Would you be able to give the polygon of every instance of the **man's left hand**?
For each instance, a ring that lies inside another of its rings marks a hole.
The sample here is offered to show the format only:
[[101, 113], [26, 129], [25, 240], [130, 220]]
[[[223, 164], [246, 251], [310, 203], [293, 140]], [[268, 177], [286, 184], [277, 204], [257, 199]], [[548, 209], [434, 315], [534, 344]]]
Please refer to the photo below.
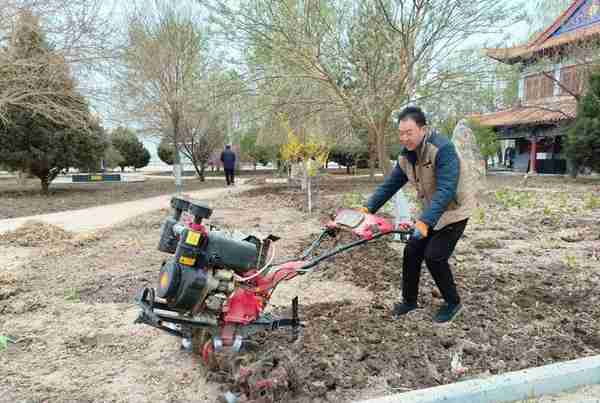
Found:
[[418, 219], [415, 223], [415, 227], [419, 232], [421, 234], [421, 238], [425, 238], [427, 237], [429, 232], [429, 228], [428, 225], [423, 222], [419, 220]]
[[411, 220], [402, 220], [404, 221], [400, 221], [397, 225], [397, 228], [398, 230], [407, 232], [414, 226]]

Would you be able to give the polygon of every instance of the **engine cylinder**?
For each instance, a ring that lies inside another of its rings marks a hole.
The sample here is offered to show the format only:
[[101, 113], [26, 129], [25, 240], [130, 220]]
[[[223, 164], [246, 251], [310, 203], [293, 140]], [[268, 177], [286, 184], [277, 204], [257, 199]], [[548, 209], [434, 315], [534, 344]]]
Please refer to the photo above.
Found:
[[228, 268], [238, 272], [244, 272], [257, 267], [257, 246], [253, 243], [241, 240], [236, 240], [218, 231], [211, 231], [208, 235], [208, 240], [206, 250], [206, 256], [209, 264], [219, 267]]

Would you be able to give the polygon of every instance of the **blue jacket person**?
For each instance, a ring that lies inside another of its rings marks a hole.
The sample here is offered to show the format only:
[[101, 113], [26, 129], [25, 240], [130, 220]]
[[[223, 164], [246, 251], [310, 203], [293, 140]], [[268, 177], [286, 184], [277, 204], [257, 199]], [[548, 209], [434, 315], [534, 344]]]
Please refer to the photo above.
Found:
[[[404, 249], [403, 264], [402, 291], [403, 301], [394, 305], [393, 316], [397, 319], [417, 308], [418, 289], [422, 263], [425, 262], [445, 302], [435, 316], [433, 321], [441, 323], [451, 321], [461, 309], [461, 302], [450, 266], [448, 261], [464, 231], [474, 205], [474, 195], [469, 184], [470, 174], [467, 167], [448, 138], [428, 129], [424, 113], [418, 107], [407, 107], [399, 114], [399, 140], [404, 147], [392, 172], [370, 197], [363, 211], [375, 213], [401, 188], [410, 181], [416, 188], [418, 201], [423, 211], [414, 224], [415, 232]], [[403, 224], [405, 230], [411, 224]]]

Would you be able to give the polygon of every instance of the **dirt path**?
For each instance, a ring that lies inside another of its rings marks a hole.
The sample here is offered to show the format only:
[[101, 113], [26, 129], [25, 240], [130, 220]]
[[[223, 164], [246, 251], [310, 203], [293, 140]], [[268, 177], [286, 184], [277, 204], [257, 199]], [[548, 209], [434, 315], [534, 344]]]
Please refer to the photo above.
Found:
[[[47, 195], [41, 194], [39, 180], [28, 179], [24, 185], [18, 185], [15, 180], [0, 178], [0, 219], [5, 219], [53, 213], [123, 202], [139, 200], [167, 194], [174, 192], [175, 188], [173, 179], [166, 177], [162, 179], [148, 178], [142, 182], [100, 182], [78, 183], [58, 183], [52, 184]], [[202, 182], [195, 180], [184, 180], [183, 185], [184, 192], [188, 192], [216, 188], [225, 188], [225, 181], [221, 179]]]
[[[172, 195], [170, 194], [140, 200], [99, 206], [82, 209], [39, 215], [0, 220], [0, 233], [14, 230], [28, 221], [39, 221], [58, 226], [68, 231], [76, 232], [91, 231], [103, 228], [107, 228], [134, 216], [154, 211], [163, 208], [169, 208], [169, 203]], [[183, 193], [196, 199], [208, 201], [216, 199], [225, 195], [249, 190], [251, 187], [241, 185], [234, 188], [214, 188], [198, 191], [194, 191]]]

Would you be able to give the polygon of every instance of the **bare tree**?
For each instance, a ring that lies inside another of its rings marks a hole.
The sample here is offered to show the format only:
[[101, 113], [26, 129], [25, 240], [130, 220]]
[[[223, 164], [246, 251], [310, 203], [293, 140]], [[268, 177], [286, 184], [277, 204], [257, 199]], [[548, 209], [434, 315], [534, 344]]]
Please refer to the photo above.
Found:
[[508, 23], [515, 14], [515, 9], [495, 0], [478, 0], [470, 2], [455, 0], [389, 1], [313, 0], [309, 1], [247, 0], [235, 7], [222, 0], [209, 2], [230, 42], [242, 45], [256, 66], [265, 66], [251, 72], [248, 79], [256, 81], [288, 81], [305, 82], [298, 89], [315, 87], [319, 90], [287, 98], [286, 102], [323, 107], [344, 112], [350, 125], [367, 129], [371, 159], [379, 158], [386, 173], [390, 170], [386, 141], [391, 129], [391, 118], [394, 110], [416, 98], [421, 93], [434, 94], [437, 88], [454, 78], [444, 68], [444, 61], [474, 35], [496, 32], [499, 26]]
[[[57, 102], [56, 99], [70, 99], [75, 102], [81, 100], [74, 96], [71, 88], [62, 89], [56, 84], [62, 82], [65, 65], [79, 78], [76, 84], [79, 93], [101, 99], [97, 86], [91, 85], [95, 80], [88, 80], [92, 74], [96, 79], [100, 68], [107, 67], [106, 61], [110, 61], [117, 43], [115, 37], [117, 30], [108, 17], [107, 3], [97, 0], [5, 0], [0, 8], [0, 120], [7, 124], [9, 108], [17, 108], [24, 109], [43, 116], [53, 122], [79, 126], [86, 126], [88, 122], [87, 115], [79, 113], [81, 108], [70, 108], [68, 104]], [[52, 52], [29, 54], [18, 48], [20, 44], [15, 42], [15, 32], [25, 30], [33, 30], [42, 25], [45, 38]], [[39, 73], [43, 71], [43, 81]]]
[[182, 128], [182, 139], [180, 147], [182, 154], [186, 156], [192, 163], [200, 180], [204, 182], [205, 178], [204, 173], [209, 160], [214, 151], [222, 147], [225, 141], [226, 127], [226, 121], [225, 116], [213, 110], [214, 111], [201, 112], [187, 117], [183, 123]]
[[182, 133], [187, 112], [195, 110], [194, 103], [202, 96], [202, 78], [207, 64], [205, 59], [203, 37], [190, 10], [174, 6], [164, 1], [157, 1], [145, 5], [143, 10], [136, 10], [129, 18], [128, 45], [122, 55], [123, 67], [118, 76], [118, 85], [123, 111], [127, 117], [140, 123], [145, 131], [153, 133], [170, 133], [172, 142], [176, 147], [174, 158], [174, 169], [177, 179], [177, 189], [181, 191], [180, 171], [181, 173], [180, 146], [183, 139]]

